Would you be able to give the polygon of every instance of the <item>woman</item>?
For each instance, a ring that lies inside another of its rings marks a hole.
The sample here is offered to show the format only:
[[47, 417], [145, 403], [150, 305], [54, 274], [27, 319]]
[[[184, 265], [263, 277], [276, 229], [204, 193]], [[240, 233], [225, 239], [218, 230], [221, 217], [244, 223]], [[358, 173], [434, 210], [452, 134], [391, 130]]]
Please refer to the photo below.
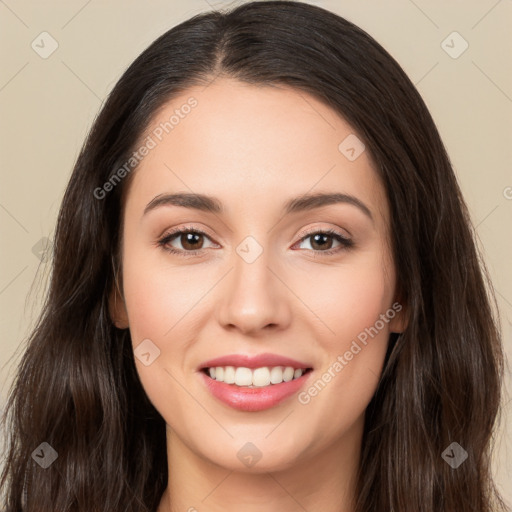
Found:
[[469, 216], [440, 137], [425, 104], [401, 68], [385, 50], [361, 29], [324, 9], [300, 3], [271, 1], [245, 4], [229, 12], [200, 14], [167, 32], [139, 56], [120, 79], [98, 117], [76, 163], [58, 216], [50, 293], [19, 370], [8, 405], [11, 442], [3, 478], [8, 512], [27, 511], [315, 510], [360, 512], [409, 511], [448, 512], [505, 510], [490, 474], [490, 442], [499, 407], [502, 364], [500, 338], [475, 245]]

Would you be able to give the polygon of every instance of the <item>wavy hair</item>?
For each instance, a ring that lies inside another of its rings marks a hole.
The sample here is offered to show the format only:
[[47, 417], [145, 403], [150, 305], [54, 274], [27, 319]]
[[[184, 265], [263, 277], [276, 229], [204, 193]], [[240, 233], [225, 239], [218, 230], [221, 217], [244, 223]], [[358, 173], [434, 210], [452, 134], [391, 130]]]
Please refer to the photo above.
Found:
[[[391, 337], [379, 386], [366, 411], [355, 512], [487, 512], [506, 509], [491, 478], [490, 456], [495, 424], [499, 414], [503, 359], [496, 302], [479, 252], [476, 236], [444, 145], [426, 105], [401, 67], [370, 35], [347, 20], [320, 7], [292, 1], [249, 2], [227, 11], [213, 11], [196, 15], [161, 35], [130, 65], [114, 87], [96, 119], [78, 157], [61, 204], [54, 239], [51, 277], [40, 318], [29, 337], [9, 395], [3, 422], [8, 426], [8, 444], [1, 481], [7, 512], [70, 512], [155, 511], [168, 481], [165, 422], [147, 398], [136, 372], [129, 331], [115, 328], [109, 313], [109, 296], [115, 284], [116, 268], [120, 268], [119, 252], [123, 198], [133, 172], [102, 199], [96, 193], [130, 157], [156, 112], [174, 97], [194, 85], [207, 84], [221, 75], [250, 84], [287, 86], [314, 96], [347, 120], [362, 139], [380, 175], [390, 206], [392, 252], [397, 271], [397, 286], [410, 322], [400, 338]], [[442, 459], [442, 452], [455, 441], [467, 451], [469, 458], [455, 470]], [[31, 455], [45, 441], [59, 456], [44, 470]]]

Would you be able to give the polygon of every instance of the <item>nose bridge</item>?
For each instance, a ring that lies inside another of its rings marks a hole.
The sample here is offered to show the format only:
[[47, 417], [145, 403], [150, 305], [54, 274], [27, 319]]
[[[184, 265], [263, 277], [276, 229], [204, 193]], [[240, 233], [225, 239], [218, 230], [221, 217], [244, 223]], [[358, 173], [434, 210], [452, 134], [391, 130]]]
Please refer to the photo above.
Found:
[[247, 237], [238, 246], [233, 256], [233, 269], [227, 277], [218, 313], [220, 323], [225, 327], [236, 327], [244, 332], [256, 331], [265, 327], [282, 328], [289, 320], [290, 315], [282, 283], [276, 277], [271, 269], [272, 264], [270, 251], [265, 249], [253, 237]]

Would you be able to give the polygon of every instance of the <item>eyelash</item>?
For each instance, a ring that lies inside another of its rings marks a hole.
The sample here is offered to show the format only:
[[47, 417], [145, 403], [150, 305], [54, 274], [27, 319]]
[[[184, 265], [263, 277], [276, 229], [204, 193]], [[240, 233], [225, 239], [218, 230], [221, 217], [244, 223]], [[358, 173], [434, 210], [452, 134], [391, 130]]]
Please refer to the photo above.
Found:
[[[192, 228], [185, 227], [165, 234], [162, 238], [157, 241], [157, 245], [170, 253], [175, 254], [181, 257], [190, 257], [198, 255], [203, 249], [198, 249], [190, 251], [185, 251], [167, 246], [167, 244], [179, 235], [186, 234], [193, 234], [202, 235], [208, 238], [210, 238], [205, 232]], [[328, 235], [340, 242], [341, 247], [330, 249], [325, 251], [321, 251], [310, 249], [316, 258], [318, 253], [321, 257], [325, 256], [329, 256], [344, 250], [352, 248], [354, 244], [353, 241], [345, 237], [333, 229], [322, 230], [316, 229], [303, 234], [299, 241], [297, 243], [302, 242], [306, 239], [316, 234]]]

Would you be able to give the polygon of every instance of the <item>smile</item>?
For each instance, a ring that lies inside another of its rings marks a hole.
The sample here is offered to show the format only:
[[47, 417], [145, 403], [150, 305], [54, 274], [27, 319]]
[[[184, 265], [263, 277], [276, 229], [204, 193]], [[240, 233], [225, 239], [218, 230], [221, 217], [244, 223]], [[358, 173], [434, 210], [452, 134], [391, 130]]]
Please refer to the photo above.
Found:
[[223, 366], [205, 368], [204, 370], [209, 376], [219, 382], [223, 382], [227, 384], [234, 384], [240, 387], [248, 387], [250, 388], [281, 384], [283, 382], [288, 382], [301, 377], [301, 376], [312, 368], [294, 368], [290, 366], [285, 367], [281, 366], [269, 367], [262, 367], [253, 369], [245, 367]]
[[[289, 367], [266, 367], [251, 369], [244, 367], [212, 367], [203, 369], [199, 374], [208, 391], [217, 399], [231, 408], [246, 412], [256, 412], [272, 408], [299, 392], [309, 379], [312, 372], [311, 368], [304, 369]], [[225, 382], [226, 377], [230, 382], [234, 377], [234, 382], [230, 383]], [[214, 375], [213, 379], [210, 374]]]

